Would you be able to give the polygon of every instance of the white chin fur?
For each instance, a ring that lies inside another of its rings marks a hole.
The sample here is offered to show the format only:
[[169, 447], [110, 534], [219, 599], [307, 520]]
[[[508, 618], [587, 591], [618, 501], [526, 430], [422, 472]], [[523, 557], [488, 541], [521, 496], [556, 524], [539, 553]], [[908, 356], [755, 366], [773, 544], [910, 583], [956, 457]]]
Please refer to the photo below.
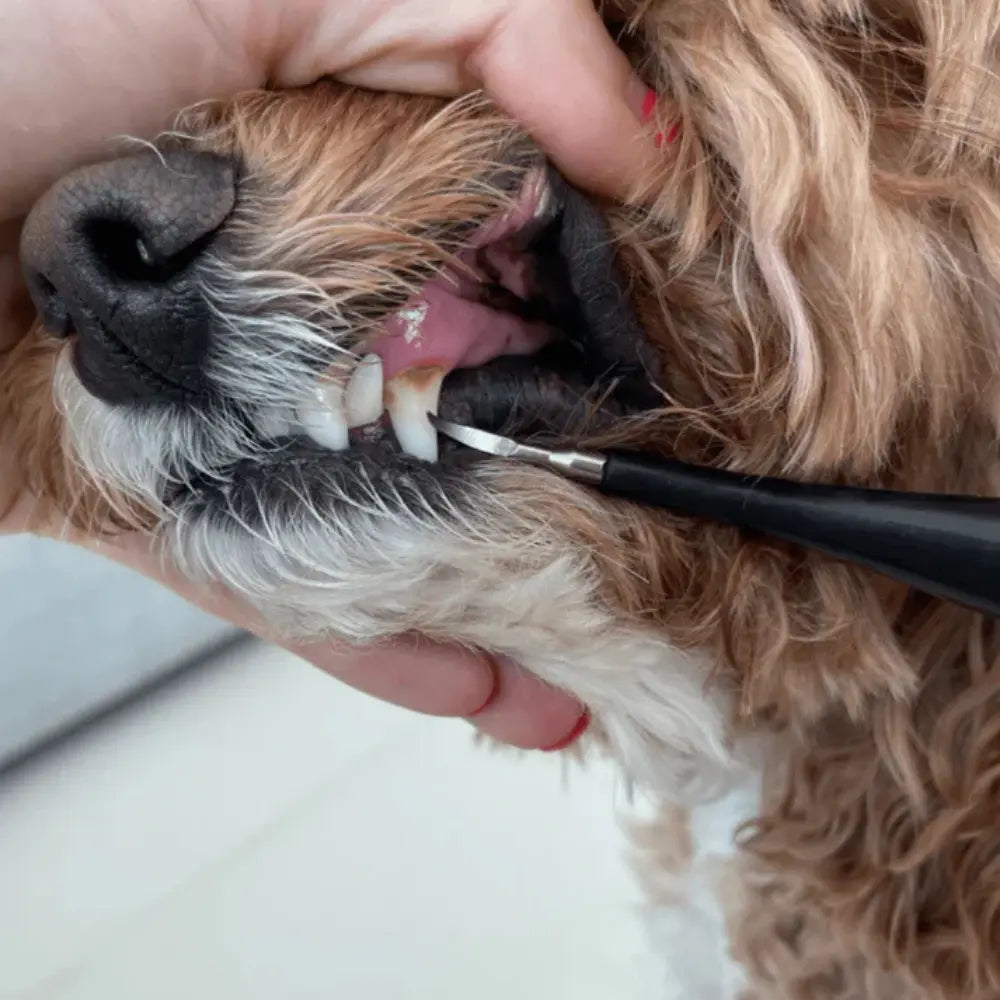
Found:
[[589, 553], [553, 525], [541, 526], [505, 505], [502, 486], [488, 475], [470, 474], [458, 495], [442, 490], [410, 506], [376, 505], [361, 507], [347, 495], [340, 504], [328, 492], [340, 488], [332, 477], [321, 505], [280, 521], [263, 509], [246, 525], [221, 506], [188, 517], [182, 512], [169, 540], [173, 555], [191, 578], [221, 580], [257, 606], [270, 621], [297, 638], [332, 634], [362, 645], [413, 632], [509, 657], [543, 680], [572, 693], [589, 706], [625, 773], [642, 785], [677, 801], [697, 802], [723, 791], [742, 767], [726, 735], [730, 701], [728, 693], [708, 683], [709, 665], [676, 650], [662, 634], [618, 620], [599, 595], [599, 579]]

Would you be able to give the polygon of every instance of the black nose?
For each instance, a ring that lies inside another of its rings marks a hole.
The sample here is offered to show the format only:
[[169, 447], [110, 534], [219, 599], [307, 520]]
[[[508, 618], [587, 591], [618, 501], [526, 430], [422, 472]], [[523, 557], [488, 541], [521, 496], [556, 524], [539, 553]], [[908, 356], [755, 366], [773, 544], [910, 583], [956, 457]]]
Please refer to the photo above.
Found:
[[153, 151], [80, 169], [59, 182], [36, 204], [23, 229], [21, 252], [27, 286], [46, 328], [56, 335], [77, 334], [74, 356], [76, 370], [87, 389], [109, 403], [132, 403], [187, 398], [205, 391], [204, 370], [211, 318], [203, 293], [204, 252], [234, 207], [236, 196], [235, 168], [229, 160], [210, 154], [176, 151], [161, 156]]

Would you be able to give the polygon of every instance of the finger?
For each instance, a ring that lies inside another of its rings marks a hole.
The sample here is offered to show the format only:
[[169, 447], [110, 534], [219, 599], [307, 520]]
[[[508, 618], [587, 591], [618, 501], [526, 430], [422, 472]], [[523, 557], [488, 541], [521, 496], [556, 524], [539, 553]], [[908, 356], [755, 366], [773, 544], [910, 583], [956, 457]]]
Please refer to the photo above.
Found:
[[470, 57], [469, 65], [493, 100], [528, 130], [566, 177], [583, 188], [620, 199], [628, 198], [638, 188], [657, 151], [649, 131], [641, 122], [643, 90], [625, 57], [612, 40], [590, 0], [547, 0], [542, 4], [527, 0], [514, 6]]
[[362, 649], [340, 647], [330, 644], [314, 644], [292, 648], [294, 652], [341, 681], [364, 693], [422, 714], [451, 717], [474, 716], [492, 701], [498, 678], [489, 659], [458, 648], [407, 639]]
[[502, 742], [525, 749], [560, 750], [573, 743], [586, 729], [589, 717], [580, 702], [568, 694], [546, 685], [516, 665], [504, 659], [497, 659], [497, 685], [494, 695], [485, 708], [469, 720], [482, 732]]
[[[454, 646], [439, 645], [415, 638], [358, 649], [329, 641], [286, 645], [289, 650], [338, 679], [367, 694], [423, 714], [470, 718], [483, 732], [505, 743], [528, 749], [558, 749], [586, 729], [583, 707], [572, 697], [548, 686], [508, 661], [486, 659]], [[197, 586], [167, 570], [148, 539], [137, 535], [121, 536], [113, 540], [88, 538], [68, 531], [65, 537], [166, 585], [197, 607], [271, 642], [275, 640], [252, 609], [217, 585]]]
[[414, 637], [360, 648], [331, 640], [307, 643], [286, 643], [268, 629], [253, 608], [218, 585], [196, 585], [169, 570], [149, 539], [135, 534], [109, 539], [87, 538], [71, 532], [64, 537], [162, 583], [197, 607], [269, 642], [277, 642], [295, 654], [360, 691], [409, 709], [431, 715], [462, 717], [474, 714], [491, 699], [498, 678], [490, 660], [457, 647], [434, 644]]

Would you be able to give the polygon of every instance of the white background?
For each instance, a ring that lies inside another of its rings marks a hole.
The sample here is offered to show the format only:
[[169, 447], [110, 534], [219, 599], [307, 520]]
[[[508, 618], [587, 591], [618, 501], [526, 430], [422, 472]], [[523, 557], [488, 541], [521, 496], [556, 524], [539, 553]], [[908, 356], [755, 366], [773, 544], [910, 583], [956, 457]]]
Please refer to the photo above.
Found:
[[474, 746], [466, 723], [419, 718], [355, 694], [284, 654], [252, 645], [181, 678], [0, 779], [0, 997], [4, 1000], [409, 1000], [640, 1000], [649, 996], [654, 970], [642, 928], [639, 892], [626, 863], [625, 820], [635, 814], [608, 766], [566, 771], [559, 756], [499, 754]]

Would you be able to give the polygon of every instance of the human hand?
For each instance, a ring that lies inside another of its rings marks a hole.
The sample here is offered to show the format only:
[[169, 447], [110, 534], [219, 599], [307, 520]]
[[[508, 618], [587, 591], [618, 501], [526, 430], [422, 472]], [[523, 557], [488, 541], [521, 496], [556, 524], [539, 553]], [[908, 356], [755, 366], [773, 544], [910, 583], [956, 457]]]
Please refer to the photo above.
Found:
[[[144, 0], [105, 0], [101, 5], [81, 5], [69, 0], [40, 0], [6, 9], [0, 17], [0, 87], [8, 98], [0, 112], [0, 128], [8, 140], [0, 170], [0, 348], [16, 324], [10, 317], [16, 220], [51, 181], [82, 161], [101, 155], [108, 135], [151, 137], [184, 105], [271, 82], [299, 86], [326, 74], [369, 87], [451, 95], [480, 87], [530, 131], [567, 176], [585, 188], [626, 197], [653, 148], [640, 122], [646, 93], [610, 39], [589, 0], [463, 0], [444, 5], [440, 0], [233, 0]], [[467, 717], [497, 740], [528, 748], [556, 747], [580, 732], [587, 717], [574, 699], [539, 683], [508, 663], [417, 642], [403, 642], [369, 651], [335, 650], [326, 644], [295, 649], [313, 663], [368, 693], [422, 712]], [[134, 537], [111, 541], [67, 535], [65, 525], [31, 518], [38, 513], [31, 498], [11, 480], [0, 429], [0, 485], [8, 491], [0, 532], [29, 529], [69, 538], [161, 581], [211, 612], [268, 638], [259, 620], [229, 597], [167, 578], [147, 541]]]
[[200, 100], [229, 97], [238, 91], [271, 83], [281, 86], [305, 85], [326, 74], [368, 88], [451, 95], [481, 88], [532, 134], [564, 174], [583, 188], [624, 199], [632, 190], [655, 151], [641, 119], [648, 115], [647, 93], [606, 31], [592, 0], [151, 0], [104, 0], [99, 4], [81, 4], [73, 0], [36, 0], [0, 10], [0, 91], [6, 96], [0, 119], [5, 148], [0, 170], [0, 221], [23, 214], [52, 180], [84, 161], [107, 153], [109, 136], [149, 138], [168, 125], [178, 109]]
[[649, 117], [648, 92], [610, 37], [591, 0], [351, 0], [327, 0], [304, 7], [284, 6], [304, 19], [274, 63], [271, 75], [281, 85], [299, 85], [326, 74], [369, 88], [452, 95], [480, 88], [535, 138], [566, 177], [585, 189], [624, 200], [637, 184], [655, 151], [642, 119]]
[[264, 639], [278, 643], [342, 681], [366, 693], [417, 712], [431, 715], [468, 718], [481, 732], [501, 742], [527, 749], [558, 750], [573, 742], [586, 728], [589, 717], [575, 698], [542, 683], [507, 660], [409, 638], [361, 650], [328, 642], [290, 643], [271, 633], [252, 609], [218, 587], [198, 587], [166, 569], [148, 538], [135, 534], [106, 537], [88, 537], [38, 507], [34, 497], [9, 477], [9, 447], [5, 447], [0, 423], [0, 534], [28, 531], [80, 545], [163, 584], [203, 610]]

